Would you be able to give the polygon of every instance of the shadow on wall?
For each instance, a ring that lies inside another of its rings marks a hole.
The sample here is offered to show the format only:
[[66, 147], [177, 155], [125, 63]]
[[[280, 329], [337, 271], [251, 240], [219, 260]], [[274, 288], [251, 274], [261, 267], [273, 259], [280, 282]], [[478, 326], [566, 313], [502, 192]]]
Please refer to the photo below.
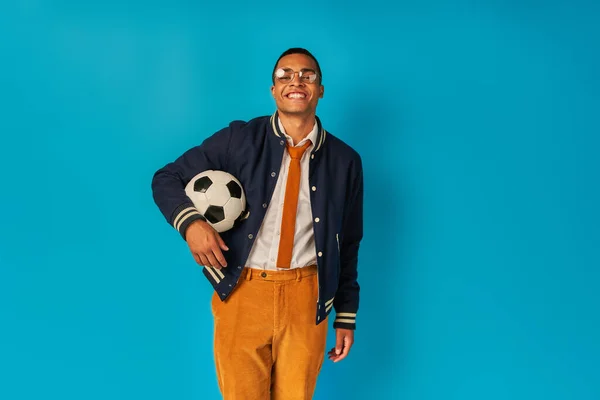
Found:
[[[364, 236], [359, 255], [359, 282], [361, 286], [361, 300], [354, 348], [350, 357], [355, 358], [348, 367], [329, 368], [328, 375], [339, 375], [332, 380], [338, 382], [347, 380], [348, 373], [355, 377], [345, 398], [364, 399], [375, 397], [393, 382], [395, 388], [404, 387], [403, 378], [407, 376], [403, 357], [407, 352], [405, 336], [406, 329], [405, 290], [411, 283], [406, 280], [407, 251], [406, 244], [407, 227], [405, 223], [407, 210], [404, 194], [408, 193], [406, 180], [407, 172], [401, 170], [397, 149], [403, 141], [403, 110], [393, 108], [397, 101], [385, 103], [372, 89], [364, 90], [357, 98], [361, 100], [348, 108], [347, 117], [339, 129], [362, 157], [364, 174]], [[326, 394], [324, 398], [337, 398], [340, 394], [339, 387]], [[361, 364], [360, 371], [355, 369]]]

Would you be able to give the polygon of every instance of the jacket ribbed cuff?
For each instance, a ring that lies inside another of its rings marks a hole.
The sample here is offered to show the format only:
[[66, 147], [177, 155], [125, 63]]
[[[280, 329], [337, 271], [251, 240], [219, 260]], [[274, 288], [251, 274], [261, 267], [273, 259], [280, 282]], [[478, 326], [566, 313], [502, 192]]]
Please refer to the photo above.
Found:
[[340, 328], [345, 329], [356, 330], [356, 313], [342, 312], [338, 312], [340, 313], [336, 313], [336, 317], [333, 325], [335, 329]]
[[185, 241], [185, 233], [189, 225], [193, 222], [200, 219], [201, 220], [206, 221], [206, 219], [195, 207], [192, 203], [187, 203], [180, 206], [174, 211], [173, 216], [172, 224], [174, 228], [178, 231]]

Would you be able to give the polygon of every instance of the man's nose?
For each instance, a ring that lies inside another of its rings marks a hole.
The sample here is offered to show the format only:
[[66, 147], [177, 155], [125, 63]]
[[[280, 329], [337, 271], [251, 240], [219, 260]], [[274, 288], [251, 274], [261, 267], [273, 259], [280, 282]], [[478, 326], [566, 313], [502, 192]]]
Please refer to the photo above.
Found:
[[294, 74], [290, 83], [290, 85], [297, 86], [304, 86], [304, 81], [303, 83], [300, 77], [300, 72], [294, 72]]

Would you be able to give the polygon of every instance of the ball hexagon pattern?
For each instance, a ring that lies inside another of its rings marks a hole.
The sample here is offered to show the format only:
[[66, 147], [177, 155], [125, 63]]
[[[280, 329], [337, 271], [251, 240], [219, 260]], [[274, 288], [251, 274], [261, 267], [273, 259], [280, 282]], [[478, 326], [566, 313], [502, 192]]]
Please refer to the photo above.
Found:
[[189, 181], [185, 188], [186, 195], [188, 196], [198, 211], [206, 218], [208, 223], [218, 232], [224, 232], [234, 227], [236, 222], [245, 210], [246, 204], [245, 195], [241, 183], [232, 175], [224, 171], [212, 170], [207, 170], [196, 175]]

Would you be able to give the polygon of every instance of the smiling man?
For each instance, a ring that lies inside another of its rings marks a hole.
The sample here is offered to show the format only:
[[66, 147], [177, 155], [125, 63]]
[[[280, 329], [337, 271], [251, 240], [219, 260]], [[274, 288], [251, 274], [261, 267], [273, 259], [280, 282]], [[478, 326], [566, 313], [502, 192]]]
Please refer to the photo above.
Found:
[[[315, 57], [307, 49], [291, 48], [279, 57], [273, 70], [271, 92], [277, 107], [273, 115], [260, 117], [247, 121], [234, 121], [156, 172], [152, 181], [154, 200], [167, 221], [178, 230], [214, 290], [211, 305], [214, 322], [214, 354], [219, 387], [225, 400], [296, 400], [312, 398], [325, 355], [330, 312], [335, 311], [336, 346], [328, 352], [328, 358], [334, 362], [344, 360], [353, 344], [359, 300], [359, 285], [357, 279], [358, 252], [363, 233], [363, 175], [361, 158], [356, 151], [325, 129], [316, 114], [317, 104], [324, 94], [321, 69]], [[230, 230], [219, 234], [210, 226], [185, 194], [184, 187], [196, 174], [209, 169], [226, 171], [239, 179], [245, 191], [247, 202], [246, 215]]]

